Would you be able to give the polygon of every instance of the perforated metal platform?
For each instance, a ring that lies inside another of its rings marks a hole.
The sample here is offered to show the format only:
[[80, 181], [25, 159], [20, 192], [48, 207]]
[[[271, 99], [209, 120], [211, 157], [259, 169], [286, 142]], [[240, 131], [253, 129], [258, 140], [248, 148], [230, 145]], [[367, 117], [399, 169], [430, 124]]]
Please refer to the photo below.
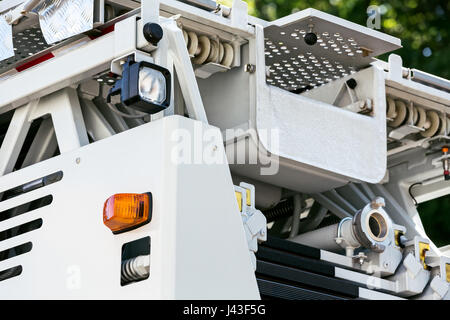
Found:
[[[265, 35], [265, 46], [266, 64], [269, 68], [267, 79], [268, 83], [287, 90], [294, 90], [318, 86], [350, 74], [367, 66], [372, 62], [374, 57], [384, 53], [392, 51], [401, 47], [401, 43], [399, 39], [313, 9], [306, 9], [290, 16], [276, 20], [264, 29]], [[303, 37], [312, 30], [317, 36], [317, 43], [313, 45], [306, 44]]]
[[[78, 35], [82, 32], [92, 29], [93, 22], [91, 20], [98, 18], [94, 16], [93, 2], [85, 1], [72, 3], [72, 8], [67, 8], [63, 5], [68, 2], [49, 1], [43, 2], [31, 12], [20, 19], [20, 23], [14, 25], [12, 30], [13, 38], [14, 56], [0, 61], [0, 74], [1, 74], [21, 65], [25, 64], [31, 60], [38, 58], [52, 50], [56, 49], [63, 43], [68, 43], [79, 39]], [[60, 19], [67, 20], [66, 15], [70, 15], [70, 9], [79, 8], [83, 9], [79, 14], [84, 19], [74, 19], [81, 22], [74, 24], [67, 25], [68, 30], [61, 30], [60, 26], [65, 24], [60, 22]], [[0, 18], [7, 14], [13, 10], [24, 1], [20, 0], [0, 0]], [[42, 30], [47, 30], [52, 28], [59, 31], [55, 33], [46, 33], [47, 41]], [[66, 37], [73, 32], [74, 36]], [[58, 15], [53, 13], [58, 9]], [[42, 28], [43, 23], [45, 27]]]
[[19, 62], [23, 62], [23, 60], [28, 58], [52, 46], [45, 43], [41, 30], [38, 25], [30, 28], [13, 35], [13, 42], [15, 55], [13, 57], [0, 61], [0, 74], [8, 70], [14, 66]]

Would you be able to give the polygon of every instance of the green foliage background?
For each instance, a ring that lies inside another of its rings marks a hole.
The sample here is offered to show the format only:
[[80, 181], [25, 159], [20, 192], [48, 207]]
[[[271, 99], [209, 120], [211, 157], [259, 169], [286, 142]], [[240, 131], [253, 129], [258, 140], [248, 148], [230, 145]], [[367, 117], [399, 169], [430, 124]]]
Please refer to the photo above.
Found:
[[[394, 52], [402, 57], [404, 66], [418, 69], [450, 80], [450, 18], [450, 0], [397, 0], [381, 1], [359, 0], [246, 0], [249, 5], [250, 14], [270, 21], [307, 8], [314, 8], [365, 26], [368, 18], [367, 9], [370, 5], [379, 5], [381, 13], [381, 31], [401, 39], [403, 48]], [[421, 204], [418, 208], [425, 229], [429, 237], [439, 246], [450, 244], [450, 195]], [[220, 2], [230, 6], [231, 0], [221, 0]], [[378, 57], [386, 61], [388, 55]]]
[[[450, 0], [397, 0], [381, 1], [359, 0], [245, 0], [249, 5], [250, 14], [270, 21], [307, 8], [314, 8], [365, 26], [368, 18], [367, 9], [370, 5], [376, 5], [380, 7], [381, 13], [381, 31], [401, 39], [403, 48], [396, 51], [403, 59], [405, 66], [422, 70], [445, 78], [450, 80], [450, 48], [449, 44], [450, 38], [449, 20], [450, 16]], [[231, 0], [222, 0], [217, 1], [231, 6]]]

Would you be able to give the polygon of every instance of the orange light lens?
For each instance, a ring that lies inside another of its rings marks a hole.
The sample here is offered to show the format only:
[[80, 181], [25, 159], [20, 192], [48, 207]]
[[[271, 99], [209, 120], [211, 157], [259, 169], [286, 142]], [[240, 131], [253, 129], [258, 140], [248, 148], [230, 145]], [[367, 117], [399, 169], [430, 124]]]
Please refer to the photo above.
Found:
[[143, 194], [116, 194], [107, 199], [104, 205], [103, 216], [103, 223], [115, 234], [131, 230], [150, 222], [151, 218], [152, 204], [152, 197], [151, 193], [147, 193]]

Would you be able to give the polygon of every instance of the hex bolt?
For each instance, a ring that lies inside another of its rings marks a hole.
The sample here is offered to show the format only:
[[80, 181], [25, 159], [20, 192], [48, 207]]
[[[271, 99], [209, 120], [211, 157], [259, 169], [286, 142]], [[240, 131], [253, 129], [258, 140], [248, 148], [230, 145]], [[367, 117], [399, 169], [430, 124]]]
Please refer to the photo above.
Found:
[[385, 200], [381, 197], [376, 197], [371, 203], [371, 207], [374, 209], [379, 209], [381, 207], [385, 207]]
[[[444, 176], [445, 181], [449, 181], [450, 179], [450, 163], [449, 158], [445, 158], [442, 160], [443, 164]], [[447, 156], [449, 151], [449, 147], [448, 146], [444, 146], [443, 148], [442, 146], [442, 152], [444, 156]]]
[[252, 73], [254, 73], [256, 70], [256, 66], [253, 64], [246, 64], [245, 67], [245, 72]]

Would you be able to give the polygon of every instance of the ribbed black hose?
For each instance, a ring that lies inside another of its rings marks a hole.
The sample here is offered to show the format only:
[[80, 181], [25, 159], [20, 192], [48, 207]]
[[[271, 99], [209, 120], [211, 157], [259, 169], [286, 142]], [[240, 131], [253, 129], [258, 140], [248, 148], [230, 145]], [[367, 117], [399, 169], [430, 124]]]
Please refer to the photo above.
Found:
[[265, 216], [267, 220], [267, 222], [271, 222], [276, 220], [280, 218], [284, 218], [292, 215], [293, 213], [294, 206], [293, 199], [289, 198], [284, 201], [283, 201], [278, 204], [273, 208], [266, 210], [262, 211]]

